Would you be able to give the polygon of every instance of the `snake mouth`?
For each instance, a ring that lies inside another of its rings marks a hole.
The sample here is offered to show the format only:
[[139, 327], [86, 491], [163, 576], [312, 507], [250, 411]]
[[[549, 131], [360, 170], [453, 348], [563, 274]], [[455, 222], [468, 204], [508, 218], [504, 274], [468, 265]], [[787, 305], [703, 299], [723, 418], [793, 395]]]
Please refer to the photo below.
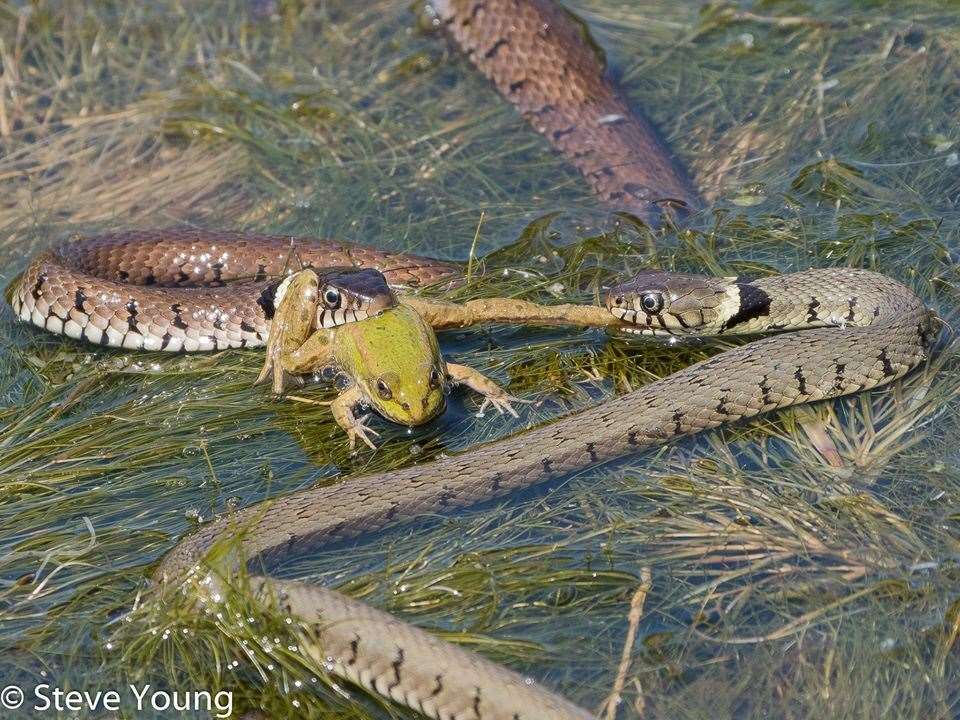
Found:
[[616, 328], [617, 332], [623, 335], [632, 337], [641, 336], [646, 339], [653, 338], [661, 342], [671, 345], [681, 342], [689, 341], [692, 338], [680, 336], [665, 329], [646, 326], [634, 325], [625, 325], [620, 327]]
[[[674, 337], [675, 333], [663, 322], [659, 315], [652, 315], [646, 314], [646, 323], [639, 321], [641, 313], [634, 309], [614, 305], [609, 308], [610, 313], [624, 324], [616, 328], [618, 332], [629, 335], [637, 335], [663, 337]], [[656, 318], [660, 325], [653, 325], [653, 318]]]
[[330, 329], [351, 322], [360, 321], [372, 316], [365, 310], [356, 310], [344, 308], [334, 310], [321, 310], [318, 315], [318, 325], [325, 329]]
[[668, 339], [672, 342], [676, 342], [678, 333], [663, 324], [659, 325], [653, 325], [651, 316], [648, 316], [648, 323], [639, 322], [640, 313], [636, 310], [614, 305], [608, 308], [611, 314], [623, 323], [614, 329], [622, 335], [652, 337]]

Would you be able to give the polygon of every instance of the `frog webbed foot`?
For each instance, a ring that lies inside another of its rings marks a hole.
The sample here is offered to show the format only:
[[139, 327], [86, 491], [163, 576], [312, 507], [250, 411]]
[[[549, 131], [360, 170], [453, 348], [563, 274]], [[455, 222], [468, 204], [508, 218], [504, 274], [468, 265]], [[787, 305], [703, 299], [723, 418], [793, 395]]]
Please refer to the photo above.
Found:
[[518, 412], [512, 407], [512, 403], [523, 403], [529, 401], [524, 401], [504, 393], [501, 395], [496, 396], [490, 395], [485, 396], [478, 411], [478, 416], [483, 416], [486, 408], [490, 405], [502, 415], [508, 413], [515, 418], [519, 417]]
[[369, 438], [368, 434], [380, 438], [380, 434], [367, 425], [367, 421], [371, 416], [371, 412], [359, 417], [354, 417], [352, 426], [343, 426], [346, 433], [347, 433], [351, 450], [355, 450], [357, 438], [361, 440], [372, 450], [376, 450], [376, 446], [373, 441]]
[[358, 417], [354, 412], [354, 408], [362, 399], [362, 394], [356, 386], [351, 386], [330, 403], [331, 409], [335, 420], [348, 436], [350, 449], [354, 451], [358, 439], [365, 443], [369, 448], [375, 450], [376, 446], [369, 436], [379, 437], [381, 435], [367, 425], [371, 412]]

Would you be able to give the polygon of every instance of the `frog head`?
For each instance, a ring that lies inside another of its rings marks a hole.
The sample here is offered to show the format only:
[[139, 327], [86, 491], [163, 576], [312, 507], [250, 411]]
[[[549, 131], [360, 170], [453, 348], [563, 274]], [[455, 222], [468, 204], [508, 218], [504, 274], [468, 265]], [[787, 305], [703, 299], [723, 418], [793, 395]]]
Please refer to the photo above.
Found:
[[334, 355], [341, 370], [355, 382], [367, 404], [387, 420], [409, 426], [424, 425], [445, 410], [444, 384], [446, 377], [446, 366], [441, 356], [435, 334], [414, 309], [402, 304], [383, 311], [375, 316], [342, 325], [334, 329], [333, 346]]

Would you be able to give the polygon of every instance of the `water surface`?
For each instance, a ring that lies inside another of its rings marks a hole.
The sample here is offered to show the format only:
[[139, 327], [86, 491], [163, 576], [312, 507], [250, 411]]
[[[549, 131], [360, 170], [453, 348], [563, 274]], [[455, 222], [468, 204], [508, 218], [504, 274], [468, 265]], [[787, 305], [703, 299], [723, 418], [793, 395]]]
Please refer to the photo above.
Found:
[[[913, 287], [954, 325], [958, 255], [960, 13], [940, 3], [835, 2], [710, 4], [590, 0], [569, 5], [590, 27], [633, 103], [649, 112], [709, 200], [705, 211], [681, 227], [652, 231], [598, 208], [585, 184], [406, 2], [260, 2], [0, 5], [0, 284], [12, 280], [34, 252], [75, 233], [179, 224], [337, 237], [459, 260], [488, 256], [462, 298], [503, 293], [549, 302], [562, 294], [590, 302], [604, 281], [645, 266], [752, 275], [845, 264], [887, 272]], [[683, 441], [477, 511], [388, 531], [355, 546], [289, 562], [282, 573], [326, 581], [545, 681], [587, 707], [598, 707], [613, 685], [636, 589], [649, 585], [628, 671], [620, 717], [956, 717], [960, 488], [957, 469], [958, 367], [952, 336], [945, 332], [932, 365], [893, 387]], [[398, 713], [354, 690], [332, 690], [285, 649], [282, 622], [268, 617], [195, 618], [173, 609], [135, 606], [152, 563], [192, 526], [231, 505], [243, 506], [341, 475], [405, 466], [542, 422], [661, 376], [724, 346], [646, 347], [592, 332], [487, 328], [443, 335], [449, 359], [475, 365], [535, 404], [516, 421], [476, 416], [477, 399], [457, 392], [445, 417], [411, 433], [384, 425], [382, 449], [351, 456], [326, 411], [272, 400], [251, 384], [261, 360], [255, 351], [198, 356], [135, 355], [76, 344], [15, 323], [6, 305], [0, 312], [0, 547], [0, 685], [49, 682], [86, 691], [147, 682], [178, 689], [230, 689], [237, 707], [264, 707], [278, 716], [384, 717]]]

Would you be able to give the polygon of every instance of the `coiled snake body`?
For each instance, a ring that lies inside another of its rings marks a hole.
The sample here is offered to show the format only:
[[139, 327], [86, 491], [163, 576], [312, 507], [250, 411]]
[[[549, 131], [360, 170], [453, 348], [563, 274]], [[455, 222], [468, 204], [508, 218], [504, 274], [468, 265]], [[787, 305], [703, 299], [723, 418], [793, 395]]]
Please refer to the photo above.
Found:
[[379, 269], [390, 283], [399, 287], [431, 284], [459, 273], [455, 265], [436, 260], [333, 241], [203, 230], [173, 229], [113, 233], [57, 246], [34, 259], [12, 291], [11, 304], [18, 317], [48, 330], [101, 345], [136, 350], [198, 351], [259, 347], [266, 343], [273, 307], [271, 294], [287, 267], [301, 263], [315, 267], [351, 267]]
[[[155, 577], [171, 581], [199, 572], [204, 555], [218, 540], [242, 532], [242, 557], [258, 560], [317, 548], [416, 517], [467, 506], [689, 434], [784, 407], [861, 391], [897, 379], [925, 360], [933, 332], [930, 316], [919, 299], [900, 283], [871, 272], [831, 268], [749, 282], [648, 274], [610, 293], [609, 310], [644, 331], [729, 333], [803, 329], [800, 333], [775, 335], [721, 354], [589, 410], [473, 450], [399, 471], [351, 478], [336, 485], [300, 491], [215, 520], [184, 539], [162, 559]], [[30, 267], [13, 294], [19, 316], [51, 330], [114, 346], [185, 350], [256, 345], [265, 339], [268, 320], [261, 297], [266, 276], [283, 270], [289, 256], [289, 239], [169, 232], [146, 243], [143, 236], [114, 236], [46, 254]], [[634, 199], [649, 211], [649, 201], [664, 197], [694, 202], [696, 197], [644, 121], [634, 117], [603, 77], [601, 67], [574, 22], [546, 0], [438, 1], [434, 3], [440, 19], [502, 91], [583, 170], [603, 198], [612, 202]], [[268, 600], [302, 619], [302, 648], [330, 670], [434, 718], [557, 719], [588, 718], [591, 714], [528, 680], [336, 592], [299, 583], [254, 576], [254, 585]], [[297, 250], [315, 264], [379, 267], [396, 283], [425, 283], [451, 276], [456, 269], [444, 262], [320, 242]], [[254, 284], [192, 289], [177, 287], [200, 278], [212, 286], [242, 276]], [[541, 70], [523, 73], [529, 54], [544, 61]]]

